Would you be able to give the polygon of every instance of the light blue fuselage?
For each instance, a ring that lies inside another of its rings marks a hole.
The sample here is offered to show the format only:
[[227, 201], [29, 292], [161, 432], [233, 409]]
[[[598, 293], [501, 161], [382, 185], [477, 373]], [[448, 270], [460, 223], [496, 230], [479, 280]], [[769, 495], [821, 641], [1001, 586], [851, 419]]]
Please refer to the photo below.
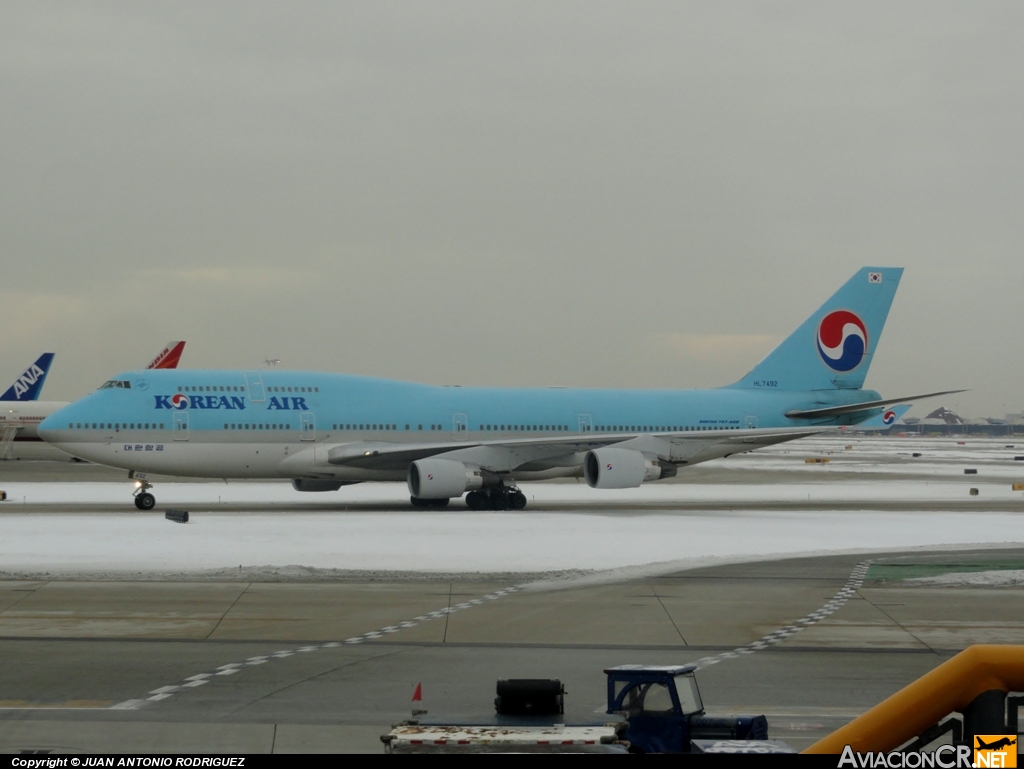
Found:
[[[327, 448], [348, 444], [399, 444], [450, 443], [453, 449], [466, 442], [512, 441], [519, 439], [620, 434], [636, 435], [806, 426], [812, 422], [784, 417], [785, 411], [872, 401], [880, 396], [868, 390], [780, 391], [769, 385], [759, 389], [659, 390], [443, 387], [349, 375], [295, 371], [148, 370], [122, 373], [101, 389], [49, 417], [39, 429], [46, 439], [78, 457], [131, 470], [209, 477], [321, 477]], [[390, 470], [331, 469], [330, 476], [350, 480], [399, 479], [405, 474], [396, 467]], [[815, 424], [847, 424], [842, 416]]]

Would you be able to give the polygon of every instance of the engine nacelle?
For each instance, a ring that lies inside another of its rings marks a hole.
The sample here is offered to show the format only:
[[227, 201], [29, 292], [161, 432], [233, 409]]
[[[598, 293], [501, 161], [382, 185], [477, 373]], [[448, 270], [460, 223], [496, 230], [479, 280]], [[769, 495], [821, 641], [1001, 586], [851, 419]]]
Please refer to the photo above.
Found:
[[479, 467], [470, 466], [458, 461], [429, 458], [413, 462], [409, 468], [407, 481], [409, 490], [412, 496], [422, 499], [445, 499], [461, 496], [464, 492], [480, 489], [484, 484], [484, 474]]
[[676, 475], [674, 466], [668, 467], [660, 463], [657, 458], [650, 458], [638, 451], [631, 449], [608, 447], [588, 451], [585, 456], [583, 466], [585, 479], [590, 487], [602, 489], [638, 488], [642, 483]]
[[292, 486], [296, 491], [305, 492], [318, 492], [335, 491], [348, 484], [344, 482], [327, 480], [305, 479], [292, 479]]

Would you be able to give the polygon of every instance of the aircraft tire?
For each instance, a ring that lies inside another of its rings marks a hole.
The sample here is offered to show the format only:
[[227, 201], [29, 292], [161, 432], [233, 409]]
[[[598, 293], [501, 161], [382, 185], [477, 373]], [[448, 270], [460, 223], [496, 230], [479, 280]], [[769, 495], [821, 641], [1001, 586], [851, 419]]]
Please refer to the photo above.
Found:
[[511, 509], [518, 510], [523, 510], [527, 505], [527, 499], [521, 491], [516, 491], [509, 495], [509, 500]]
[[147, 492], [140, 494], [135, 497], [135, 506], [140, 510], [148, 511], [153, 509], [156, 503], [155, 496]]
[[474, 510], [479, 510], [483, 508], [483, 502], [479, 492], [474, 491], [468, 493], [466, 496], [466, 504], [469, 509]]

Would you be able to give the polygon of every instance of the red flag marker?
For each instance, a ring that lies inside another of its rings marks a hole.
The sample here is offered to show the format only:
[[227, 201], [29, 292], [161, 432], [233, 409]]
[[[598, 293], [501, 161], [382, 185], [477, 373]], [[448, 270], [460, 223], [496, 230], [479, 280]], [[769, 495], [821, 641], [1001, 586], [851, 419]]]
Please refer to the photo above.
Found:
[[422, 702], [422, 690], [421, 683], [417, 683], [415, 690], [412, 697], [412, 702]]

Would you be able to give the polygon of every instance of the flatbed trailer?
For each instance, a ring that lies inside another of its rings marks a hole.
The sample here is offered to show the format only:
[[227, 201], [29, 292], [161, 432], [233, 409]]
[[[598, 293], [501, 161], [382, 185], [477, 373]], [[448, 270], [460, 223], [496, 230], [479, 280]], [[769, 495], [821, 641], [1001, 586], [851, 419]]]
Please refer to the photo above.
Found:
[[720, 718], [706, 716], [697, 685], [694, 666], [654, 666], [627, 665], [606, 669], [608, 702], [606, 715], [587, 723], [566, 723], [564, 716], [564, 686], [555, 679], [498, 680], [494, 716], [458, 723], [433, 719], [415, 719], [395, 724], [391, 732], [381, 737], [388, 753], [524, 752], [690, 753], [695, 752], [757, 753], [794, 752], [788, 745], [768, 739], [767, 721], [764, 715]]
[[511, 725], [426, 725], [411, 722], [397, 725], [385, 739], [386, 753], [506, 752], [627, 753], [629, 745], [619, 737], [626, 723], [621, 722], [593, 725], [550, 724], [545, 726]]

